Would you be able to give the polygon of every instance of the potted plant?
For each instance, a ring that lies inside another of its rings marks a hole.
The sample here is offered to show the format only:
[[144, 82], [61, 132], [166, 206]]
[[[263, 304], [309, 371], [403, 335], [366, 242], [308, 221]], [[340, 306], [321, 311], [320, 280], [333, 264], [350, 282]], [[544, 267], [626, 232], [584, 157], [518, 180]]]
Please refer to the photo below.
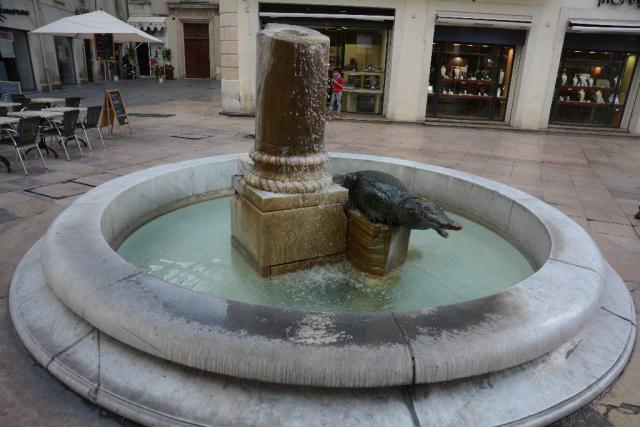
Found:
[[135, 67], [134, 65], [137, 61], [137, 55], [136, 48], [130, 44], [126, 49], [127, 53], [128, 61], [125, 63], [123, 60], [123, 79], [135, 79]]
[[159, 83], [163, 83], [164, 78], [163, 77], [162, 72], [162, 68], [159, 66], [155, 66], [154, 69], [154, 74]]
[[163, 48], [162, 52], [162, 56], [165, 62], [169, 64], [171, 63], [171, 49], [169, 48]]
[[110, 62], [110, 63], [109, 67], [114, 81], [117, 82], [119, 79], [117, 73], [117, 68], [115, 62]]
[[173, 80], [173, 68], [171, 64], [171, 58], [172, 53], [170, 48], [163, 48], [162, 51], [162, 56], [165, 64], [163, 66], [163, 73], [164, 77], [170, 80]]

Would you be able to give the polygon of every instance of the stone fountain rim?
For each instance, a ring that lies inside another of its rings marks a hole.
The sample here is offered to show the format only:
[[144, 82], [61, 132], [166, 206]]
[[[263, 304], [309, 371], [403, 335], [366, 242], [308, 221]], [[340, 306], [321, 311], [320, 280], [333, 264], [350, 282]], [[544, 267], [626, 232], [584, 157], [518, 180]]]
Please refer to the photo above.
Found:
[[[221, 374], [267, 382], [330, 387], [373, 387], [445, 381], [510, 368], [541, 356], [573, 338], [590, 320], [597, 310], [606, 285], [606, 265], [598, 249], [586, 232], [568, 217], [530, 195], [504, 185], [457, 171], [410, 161], [360, 155], [332, 154], [333, 164], [341, 172], [374, 168], [391, 172], [430, 195], [454, 205], [476, 201], [466, 209], [521, 241], [541, 268], [526, 280], [496, 295], [462, 303], [406, 313], [317, 313], [261, 306], [218, 298], [172, 285], [138, 270], [119, 256], [110, 246], [124, 232], [127, 215], [136, 220], [171, 203], [229, 186], [229, 177], [242, 167], [244, 155], [218, 156], [151, 168], [107, 182], [80, 197], [55, 220], [43, 238], [41, 264], [49, 287], [68, 308], [104, 333], [136, 349], [176, 363]], [[458, 199], [446, 193], [456, 190]]]

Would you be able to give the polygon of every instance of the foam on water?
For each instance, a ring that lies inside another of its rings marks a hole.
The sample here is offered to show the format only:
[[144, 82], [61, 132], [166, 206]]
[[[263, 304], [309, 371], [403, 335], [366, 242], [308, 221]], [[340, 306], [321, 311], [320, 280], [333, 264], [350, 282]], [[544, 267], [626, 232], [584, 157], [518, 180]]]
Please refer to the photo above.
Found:
[[118, 253], [133, 264], [150, 274], [179, 286], [221, 297], [252, 303], [307, 310], [353, 312], [405, 311], [454, 303], [494, 294], [519, 282], [534, 272], [524, 256], [498, 234], [468, 219], [454, 215], [449, 216], [465, 225], [461, 232], [450, 232], [450, 239], [443, 239], [431, 231], [412, 230], [407, 263], [386, 278], [374, 278], [354, 270], [347, 262], [291, 273], [269, 279], [261, 278], [230, 245], [230, 212], [229, 199], [225, 197], [188, 206], [166, 214], [146, 224], [132, 234], [118, 249]]

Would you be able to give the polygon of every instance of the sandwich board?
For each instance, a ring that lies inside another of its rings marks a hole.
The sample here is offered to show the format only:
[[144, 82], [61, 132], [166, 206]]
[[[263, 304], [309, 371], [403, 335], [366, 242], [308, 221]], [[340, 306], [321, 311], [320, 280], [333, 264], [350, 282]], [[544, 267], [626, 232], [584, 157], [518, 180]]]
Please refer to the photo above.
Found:
[[100, 127], [110, 127], [111, 131], [115, 123], [120, 130], [120, 127], [128, 126], [131, 134], [134, 133], [119, 89], [106, 89], [98, 125]]

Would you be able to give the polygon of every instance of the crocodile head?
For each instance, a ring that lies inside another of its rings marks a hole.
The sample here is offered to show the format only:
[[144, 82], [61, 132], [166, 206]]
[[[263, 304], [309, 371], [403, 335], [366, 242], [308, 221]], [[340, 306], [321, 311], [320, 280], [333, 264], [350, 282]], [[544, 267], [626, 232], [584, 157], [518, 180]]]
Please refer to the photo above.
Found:
[[408, 200], [400, 207], [396, 210], [396, 224], [412, 229], [434, 229], [437, 233], [443, 237], [448, 237], [447, 230], [462, 230], [462, 225], [448, 217], [442, 209], [425, 199], [416, 198]]

